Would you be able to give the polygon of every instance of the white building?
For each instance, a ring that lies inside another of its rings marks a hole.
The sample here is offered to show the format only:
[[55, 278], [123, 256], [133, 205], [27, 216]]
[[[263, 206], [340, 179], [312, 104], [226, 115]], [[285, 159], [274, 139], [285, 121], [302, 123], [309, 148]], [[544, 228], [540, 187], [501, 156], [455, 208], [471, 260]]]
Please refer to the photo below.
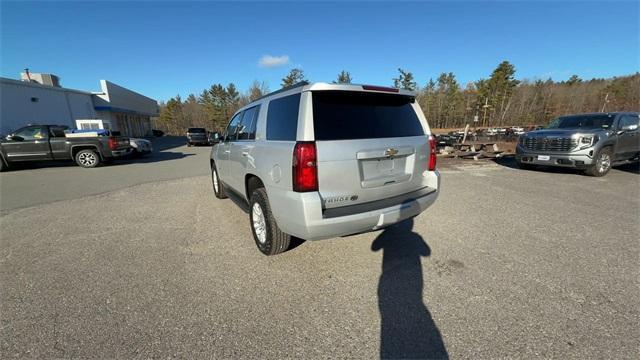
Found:
[[101, 92], [89, 92], [59, 87], [59, 77], [50, 74], [28, 73], [21, 73], [22, 81], [4, 78], [0, 78], [0, 134], [4, 134], [28, 124], [49, 124], [66, 125], [70, 127], [76, 127], [76, 120], [85, 119], [97, 119], [102, 120], [104, 127], [112, 130], [119, 131], [124, 135], [135, 137], [152, 136], [151, 117], [158, 116], [158, 106], [157, 101], [127, 89], [105, 80], [100, 80]]

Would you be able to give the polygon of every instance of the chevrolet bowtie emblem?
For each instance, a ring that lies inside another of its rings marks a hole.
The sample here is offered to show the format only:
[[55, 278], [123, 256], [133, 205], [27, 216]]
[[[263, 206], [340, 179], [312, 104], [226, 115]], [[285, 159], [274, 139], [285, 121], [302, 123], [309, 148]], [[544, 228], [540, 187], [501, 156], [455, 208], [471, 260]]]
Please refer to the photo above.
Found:
[[395, 155], [398, 154], [398, 150], [393, 148], [388, 148], [385, 152], [385, 156], [390, 157]]

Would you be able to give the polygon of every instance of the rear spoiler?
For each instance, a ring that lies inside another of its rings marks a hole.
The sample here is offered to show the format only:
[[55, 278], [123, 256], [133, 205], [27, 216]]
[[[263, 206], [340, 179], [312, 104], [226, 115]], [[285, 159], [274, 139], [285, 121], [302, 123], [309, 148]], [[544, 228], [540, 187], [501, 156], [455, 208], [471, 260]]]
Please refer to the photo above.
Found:
[[413, 91], [391, 87], [363, 84], [339, 84], [319, 83], [315, 83], [310, 85], [304, 86], [303, 91], [341, 90], [344, 91], [359, 91], [394, 94], [403, 95], [416, 98], [417, 93]]

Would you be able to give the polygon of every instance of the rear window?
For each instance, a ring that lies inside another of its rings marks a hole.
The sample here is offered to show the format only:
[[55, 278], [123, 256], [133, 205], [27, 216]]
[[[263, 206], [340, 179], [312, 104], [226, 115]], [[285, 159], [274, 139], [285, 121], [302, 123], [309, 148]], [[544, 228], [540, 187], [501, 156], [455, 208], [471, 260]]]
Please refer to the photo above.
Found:
[[407, 96], [359, 92], [339, 91], [315, 91], [313, 95], [313, 109], [315, 141], [330, 140], [363, 139], [418, 136], [426, 134], [412, 106], [413, 98]]
[[299, 108], [300, 98], [300, 93], [276, 99], [269, 102], [267, 112], [267, 140], [279, 140], [296, 141]]
[[189, 128], [187, 132], [192, 133], [204, 133], [207, 131], [203, 128]]

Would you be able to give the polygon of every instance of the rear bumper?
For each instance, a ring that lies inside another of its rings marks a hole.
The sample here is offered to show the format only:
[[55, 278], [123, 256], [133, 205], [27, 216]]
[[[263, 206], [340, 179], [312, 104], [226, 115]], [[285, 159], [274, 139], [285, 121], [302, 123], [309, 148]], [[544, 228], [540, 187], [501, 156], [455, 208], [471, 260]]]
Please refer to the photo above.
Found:
[[132, 153], [133, 152], [133, 148], [129, 147], [129, 148], [117, 150], [112, 150], [111, 153], [111, 157], [121, 157], [126, 156]]
[[322, 200], [318, 192], [304, 193], [298, 193], [290, 191], [280, 191], [275, 189], [268, 193], [275, 218], [281, 230], [291, 235], [307, 240], [319, 240], [355, 234], [380, 229], [418, 215], [427, 209], [438, 198], [439, 174], [433, 172], [433, 183], [426, 187], [415, 192], [416, 197], [406, 197], [399, 203], [379, 209], [342, 216], [327, 217], [322, 211]]
[[204, 138], [206, 139], [188, 139], [188, 142], [192, 144], [207, 144], [209, 143], [208, 139]]
[[[518, 145], [516, 149], [516, 159], [518, 162], [535, 165], [552, 166], [574, 168], [583, 169], [595, 163], [595, 158], [587, 153], [558, 154], [540, 153], [525, 150]], [[547, 161], [544, 157], [548, 157]]]

